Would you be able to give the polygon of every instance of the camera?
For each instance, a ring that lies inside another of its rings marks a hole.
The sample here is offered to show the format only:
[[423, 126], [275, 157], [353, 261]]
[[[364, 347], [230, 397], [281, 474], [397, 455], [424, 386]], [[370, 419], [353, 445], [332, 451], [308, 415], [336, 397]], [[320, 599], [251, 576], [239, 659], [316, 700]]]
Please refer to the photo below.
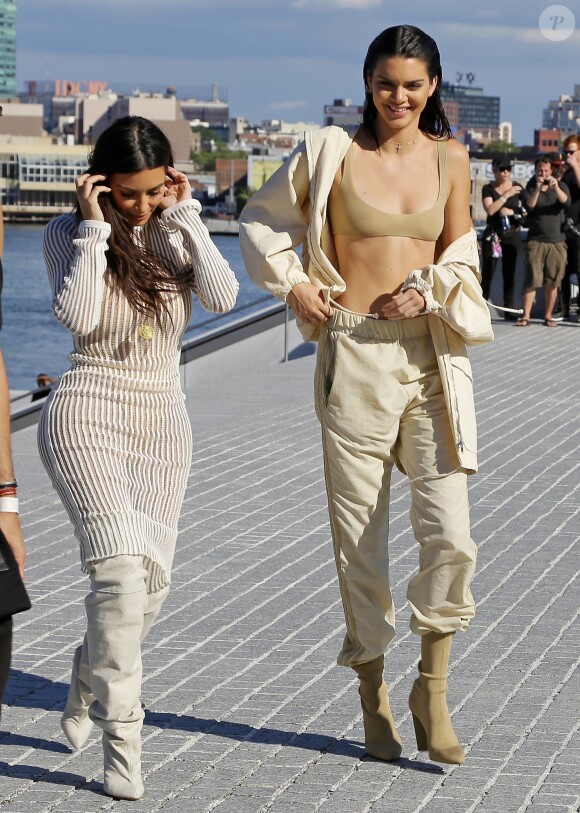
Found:
[[579, 225], [574, 222], [573, 218], [568, 217], [563, 220], [562, 228], [563, 232], [567, 235], [573, 235], [577, 238], [580, 238], [580, 230]]

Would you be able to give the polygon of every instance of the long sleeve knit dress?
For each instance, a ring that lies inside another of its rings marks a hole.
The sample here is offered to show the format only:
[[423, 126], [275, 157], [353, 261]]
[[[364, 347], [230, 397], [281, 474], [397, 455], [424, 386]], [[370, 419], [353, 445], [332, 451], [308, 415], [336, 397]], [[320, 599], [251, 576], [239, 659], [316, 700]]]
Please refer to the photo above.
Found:
[[[171, 317], [155, 320], [138, 313], [106, 276], [109, 223], [97, 221], [79, 221], [72, 215], [61, 215], [49, 223], [45, 232], [44, 250], [56, 317], [73, 333], [72, 365], [45, 403], [40, 419], [38, 436], [41, 459], [68, 512], [80, 544], [81, 564], [121, 554], [142, 554], [148, 573], [147, 592], [155, 592], [169, 583], [177, 535], [177, 525], [191, 461], [191, 429], [180, 384], [179, 367], [181, 340], [191, 314], [191, 292], [164, 294]], [[199, 216], [200, 203], [188, 199], [152, 216], [146, 225], [132, 230], [135, 242], [144, 240], [166, 261], [169, 270], [193, 266], [195, 274], [193, 290], [205, 310], [224, 313], [233, 307], [238, 289], [236, 277], [211, 240]]]

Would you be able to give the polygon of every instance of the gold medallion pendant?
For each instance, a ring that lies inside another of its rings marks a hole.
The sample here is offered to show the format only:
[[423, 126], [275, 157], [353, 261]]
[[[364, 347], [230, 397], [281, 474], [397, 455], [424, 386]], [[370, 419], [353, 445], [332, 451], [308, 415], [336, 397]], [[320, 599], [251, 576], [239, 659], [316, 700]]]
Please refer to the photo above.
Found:
[[149, 340], [153, 338], [154, 334], [154, 329], [151, 325], [147, 324], [141, 324], [138, 329], [138, 333], [141, 338], [145, 340]]

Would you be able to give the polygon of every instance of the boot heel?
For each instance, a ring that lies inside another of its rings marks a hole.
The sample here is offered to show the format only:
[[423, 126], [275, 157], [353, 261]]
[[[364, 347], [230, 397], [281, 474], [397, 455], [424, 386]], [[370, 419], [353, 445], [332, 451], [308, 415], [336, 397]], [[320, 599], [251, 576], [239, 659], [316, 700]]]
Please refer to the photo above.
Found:
[[414, 726], [417, 747], [419, 751], [428, 751], [428, 741], [426, 732], [424, 727], [418, 718], [412, 713], [412, 717]]

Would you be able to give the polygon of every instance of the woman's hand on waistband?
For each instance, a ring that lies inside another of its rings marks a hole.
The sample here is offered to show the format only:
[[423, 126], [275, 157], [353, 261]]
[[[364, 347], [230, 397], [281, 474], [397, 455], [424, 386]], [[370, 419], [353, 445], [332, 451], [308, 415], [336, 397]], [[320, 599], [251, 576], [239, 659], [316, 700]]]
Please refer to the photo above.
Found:
[[332, 310], [330, 305], [325, 300], [324, 293], [310, 283], [299, 283], [293, 287], [287, 297], [286, 301], [291, 308], [298, 319], [315, 324], [326, 321], [331, 314]]
[[384, 318], [391, 320], [402, 320], [416, 317], [425, 312], [426, 302], [422, 294], [417, 290], [413, 288], [409, 288], [404, 291], [396, 295], [385, 305], [381, 309]]

